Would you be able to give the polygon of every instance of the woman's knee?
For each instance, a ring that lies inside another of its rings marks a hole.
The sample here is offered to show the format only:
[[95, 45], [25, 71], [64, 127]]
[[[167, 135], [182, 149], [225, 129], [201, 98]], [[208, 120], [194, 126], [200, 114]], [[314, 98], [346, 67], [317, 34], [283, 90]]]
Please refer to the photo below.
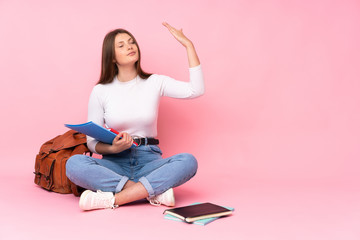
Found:
[[179, 154], [182, 159], [182, 160], [188, 169], [190, 170], [195, 174], [198, 168], [198, 163], [196, 158], [192, 154], [188, 153], [183, 153]]
[[67, 160], [66, 165], [66, 175], [69, 177], [74, 171], [75, 173], [80, 166], [81, 168], [81, 162], [83, 162], [83, 158], [87, 156], [81, 154], [77, 154], [72, 156]]

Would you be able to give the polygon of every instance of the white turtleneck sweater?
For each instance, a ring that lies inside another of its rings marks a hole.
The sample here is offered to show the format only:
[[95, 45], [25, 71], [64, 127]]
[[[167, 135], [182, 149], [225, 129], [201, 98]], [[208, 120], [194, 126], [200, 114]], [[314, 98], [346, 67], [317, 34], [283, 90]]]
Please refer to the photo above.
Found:
[[[161, 96], [166, 96], [176, 98], [194, 98], [204, 94], [204, 83], [202, 70], [200, 65], [189, 69], [190, 75], [190, 81], [186, 82], [178, 81], [166, 76], [154, 74], [147, 79], [142, 79], [138, 76], [132, 80], [125, 82], [120, 82], [116, 76], [111, 83], [105, 84], [98, 84], [94, 87], [89, 99], [88, 110], [88, 121], [92, 121], [100, 125], [115, 129], [119, 132], [126, 132], [132, 136], [147, 137], [157, 137], [157, 123], [159, 100]], [[98, 141], [88, 136], [87, 141], [88, 148], [96, 154], [95, 147]]]

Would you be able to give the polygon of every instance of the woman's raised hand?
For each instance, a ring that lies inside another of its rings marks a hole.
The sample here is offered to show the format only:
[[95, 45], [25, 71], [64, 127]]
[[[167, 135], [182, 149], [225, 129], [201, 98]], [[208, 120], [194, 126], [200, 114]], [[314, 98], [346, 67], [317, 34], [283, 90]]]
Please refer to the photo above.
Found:
[[196, 52], [195, 48], [192, 42], [183, 34], [182, 29], [178, 30], [179, 29], [176, 29], [167, 23], [165, 22], [163, 22], [163, 24], [175, 38], [177, 40], [185, 47], [187, 52], [189, 65], [190, 69], [192, 67], [198, 66], [200, 63], [199, 59]]
[[183, 34], [182, 29], [179, 30], [173, 27], [169, 24], [166, 22], [161, 23], [165, 26], [174, 37], [177, 40], [185, 47], [190, 47], [192, 44], [192, 42]]

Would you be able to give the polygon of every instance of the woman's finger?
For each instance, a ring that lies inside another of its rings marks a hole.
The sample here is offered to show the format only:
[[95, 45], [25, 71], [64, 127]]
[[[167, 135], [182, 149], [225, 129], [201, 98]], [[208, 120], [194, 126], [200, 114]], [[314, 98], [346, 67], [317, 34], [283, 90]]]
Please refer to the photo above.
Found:
[[128, 134], [126, 133], [124, 133], [122, 137], [122, 140], [125, 142], [129, 141], [128, 140]]
[[132, 142], [132, 138], [130, 134], [127, 134], [127, 143], [131, 144], [130, 143]]
[[176, 33], [178, 30], [173, 27], [169, 24], [165, 22], [162, 24], [166, 27], [167, 27], [168, 30], [172, 33]]
[[130, 135], [128, 133], [127, 136], [127, 143], [131, 142], [131, 138], [132, 139]]
[[121, 139], [122, 133], [119, 133], [118, 136], [117, 134], [113, 140], [113, 144], [118, 144], [118, 143]]
[[161, 23], [170, 30], [172, 28], [171, 25], [170, 25], [166, 22]]
[[118, 140], [121, 139], [123, 133], [119, 133], [119, 134], [115, 136], [114, 140], [116, 141], [120, 141]]

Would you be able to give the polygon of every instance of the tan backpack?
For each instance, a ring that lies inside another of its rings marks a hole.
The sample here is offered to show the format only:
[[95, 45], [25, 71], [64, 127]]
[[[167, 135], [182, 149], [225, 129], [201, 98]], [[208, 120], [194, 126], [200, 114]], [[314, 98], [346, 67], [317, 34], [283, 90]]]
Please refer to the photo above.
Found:
[[44, 143], [41, 147], [39, 153], [36, 157], [35, 164], [35, 176], [34, 183], [50, 191], [61, 193], [72, 193], [76, 196], [79, 196], [84, 189], [77, 186], [68, 179], [66, 175], [66, 170], [65, 166], [68, 159], [75, 154], [82, 154], [90, 152], [86, 145], [86, 135], [80, 133], [73, 130], [70, 130], [65, 133], [54, 138]]

